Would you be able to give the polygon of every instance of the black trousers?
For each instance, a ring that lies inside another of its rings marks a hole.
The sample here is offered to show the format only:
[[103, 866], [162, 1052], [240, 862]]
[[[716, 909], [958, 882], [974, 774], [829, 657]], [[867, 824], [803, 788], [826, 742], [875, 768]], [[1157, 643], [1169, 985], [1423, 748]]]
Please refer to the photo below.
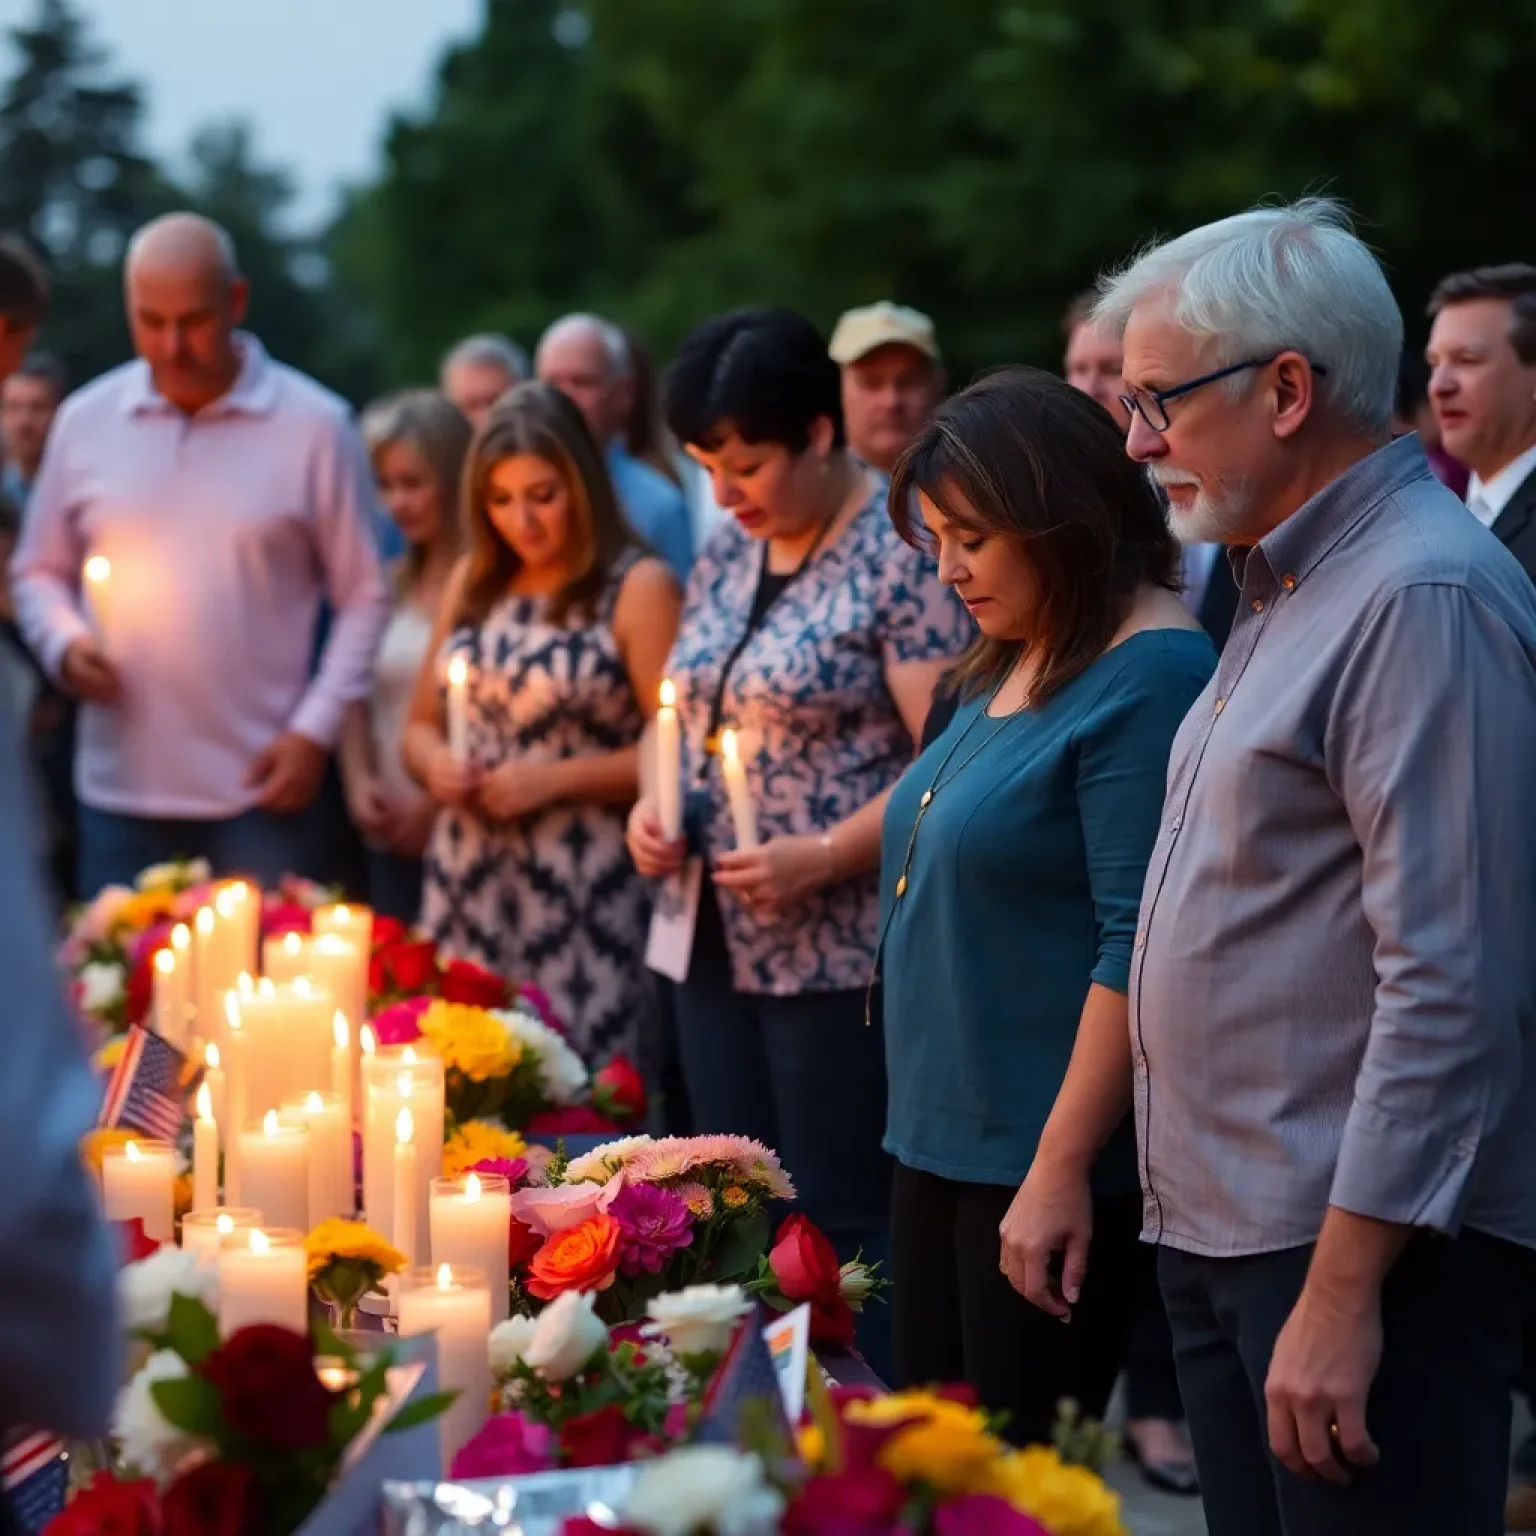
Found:
[[1160, 1249], [1160, 1279], [1168, 1306], [1180, 1379], [1198, 1466], [1209, 1536], [1501, 1536], [1507, 1476], [1512, 1391], [1518, 1376], [1524, 1299], [1536, 1270], [1536, 1255], [1482, 1234], [1466, 1231], [1454, 1241], [1424, 1234], [1412, 1239], [1388, 1276], [1382, 1296], [1383, 1356], [1367, 1404], [1367, 1426], [1381, 1454], [1377, 1467], [1355, 1472], [1347, 1488], [1294, 1475], [1269, 1452], [1264, 1387], [1274, 1344], [1299, 1295], [1311, 1255], [1310, 1246], [1233, 1260], [1204, 1258], [1167, 1248]]
[[1171, 1332], [1161, 1291], [1157, 1279], [1157, 1249], [1149, 1244], [1141, 1244], [1134, 1260], [1137, 1271], [1135, 1305], [1130, 1325], [1124, 1365], [1126, 1389], [1126, 1416], [1128, 1420], [1160, 1419], [1178, 1422], [1185, 1417], [1178, 1384]]
[[1000, 1270], [999, 1225], [1015, 1193], [1013, 1188], [955, 1182], [897, 1164], [893, 1185], [892, 1214], [893, 1321], [898, 1385], [910, 1388], [965, 1380], [987, 1409], [1007, 1414], [1006, 1435], [1018, 1444], [1048, 1441], [1060, 1399], [1073, 1397], [1087, 1416], [1101, 1417], [1120, 1367], [1135, 1296], [1134, 1266], [1141, 1222], [1141, 1196], [1133, 1194], [1097, 1203], [1087, 1278], [1071, 1321], [1065, 1325], [1020, 1297]]

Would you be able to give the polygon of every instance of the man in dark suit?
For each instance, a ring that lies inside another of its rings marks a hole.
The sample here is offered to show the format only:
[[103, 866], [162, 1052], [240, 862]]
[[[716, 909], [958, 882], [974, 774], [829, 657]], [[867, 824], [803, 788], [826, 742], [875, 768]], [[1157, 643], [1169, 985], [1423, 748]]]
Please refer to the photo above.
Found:
[[1469, 510], [1499, 537], [1536, 581], [1536, 265], [1506, 264], [1452, 274], [1438, 285], [1429, 303], [1432, 326], [1426, 355], [1431, 371], [1429, 393], [1445, 450], [1472, 470], [1466, 497]]

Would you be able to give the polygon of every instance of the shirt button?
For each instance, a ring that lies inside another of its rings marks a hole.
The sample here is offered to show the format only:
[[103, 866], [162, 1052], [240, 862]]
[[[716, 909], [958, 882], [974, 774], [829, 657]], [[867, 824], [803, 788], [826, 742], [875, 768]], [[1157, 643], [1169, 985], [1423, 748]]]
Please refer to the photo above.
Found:
[[900, 900], [904, 895], [907, 888], [907, 877], [903, 874], [898, 878], [895, 888], [895, 897]]
[[1177, 834], [1180, 830], [1182, 822], [1180, 817], [1176, 815], [1170, 822], [1168, 829], [1170, 833]]
[[1223, 711], [1226, 700], [1224, 696], [1216, 699], [1214, 706], [1214, 714], [1218, 715]]
[[1256, 599], [1251, 603], [1252, 611], [1258, 614], [1263, 612], [1265, 605], [1262, 599]]
[[1294, 590], [1297, 582], [1296, 576], [1292, 573], [1286, 573], [1281, 577], [1282, 586], [1288, 591]]
[[1134, 946], [1137, 951], [1144, 950], [1146, 938], [1144, 931], [1138, 931], [1135, 937]]

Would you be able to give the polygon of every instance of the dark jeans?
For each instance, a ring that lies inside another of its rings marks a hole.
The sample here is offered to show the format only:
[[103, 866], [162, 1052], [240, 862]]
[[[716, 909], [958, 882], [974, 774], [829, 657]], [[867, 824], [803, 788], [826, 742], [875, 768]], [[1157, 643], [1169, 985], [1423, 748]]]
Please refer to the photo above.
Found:
[[1125, 1354], [1126, 1415], [1129, 1420], [1157, 1419], [1179, 1421], [1185, 1418], [1174, 1357], [1173, 1341], [1164, 1302], [1157, 1280], [1157, 1248], [1141, 1243], [1134, 1258], [1136, 1295]]
[[369, 903], [375, 911], [413, 926], [419, 922], [422, 902], [423, 860], [407, 858], [390, 852], [370, 849], [367, 853], [367, 890]]
[[[1529, 1410], [1536, 1415], [1536, 1292], [1529, 1296], [1523, 1332], [1521, 1388], [1526, 1398]], [[1528, 1432], [1515, 1453], [1513, 1466], [1522, 1481], [1536, 1483], [1536, 1429]]]
[[134, 817], [83, 806], [78, 809], [81, 895], [88, 900], [109, 883], [131, 884], [139, 871], [152, 864], [179, 857], [207, 859], [216, 877], [246, 874], [266, 886], [274, 886], [286, 872], [321, 879], [314, 865], [316, 842], [311, 811], [285, 817], [256, 809], [225, 820], [189, 820]]
[[1389, 1274], [1382, 1294], [1383, 1355], [1367, 1404], [1367, 1425], [1381, 1456], [1377, 1467], [1356, 1471], [1345, 1487], [1291, 1474], [1269, 1452], [1264, 1388], [1274, 1343], [1297, 1301], [1311, 1256], [1310, 1246], [1250, 1257], [1211, 1260], [1163, 1247], [1158, 1270], [1168, 1309], [1210, 1536], [1400, 1536], [1407, 1531], [1447, 1536], [1501, 1536], [1514, 1386], [1520, 1366], [1521, 1323], [1536, 1264], [1536, 1256], [1480, 1233], [1464, 1232], [1457, 1240], [1415, 1235]]
[[970, 1383], [987, 1409], [1008, 1414], [1005, 1433], [1018, 1444], [1048, 1442], [1060, 1399], [1073, 1397], [1087, 1416], [1102, 1417], [1119, 1370], [1135, 1296], [1134, 1266], [1141, 1222], [1141, 1197], [1136, 1193], [1097, 1201], [1087, 1277], [1071, 1321], [1065, 1325], [1019, 1296], [999, 1268], [999, 1226], [1016, 1191], [1010, 1187], [955, 1182], [898, 1164], [892, 1188], [893, 1316], [898, 1386], [915, 1387], [958, 1381]]
[[[882, 1150], [886, 1096], [883, 1031], [864, 1025], [864, 991], [820, 992], [786, 996], [737, 992], [732, 984], [718, 909], [707, 879], [687, 981], [674, 988], [674, 1017], [679, 1061], [695, 1133], [743, 1133], [777, 1150], [798, 1191], [796, 1206], [824, 1231], [845, 1263], [861, 1249], [867, 1262], [887, 1261], [891, 1159]], [[889, 1375], [889, 1310], [878, 1301], [868, 1304], [859, 1320], [859, 1347], [877, 1374]]]

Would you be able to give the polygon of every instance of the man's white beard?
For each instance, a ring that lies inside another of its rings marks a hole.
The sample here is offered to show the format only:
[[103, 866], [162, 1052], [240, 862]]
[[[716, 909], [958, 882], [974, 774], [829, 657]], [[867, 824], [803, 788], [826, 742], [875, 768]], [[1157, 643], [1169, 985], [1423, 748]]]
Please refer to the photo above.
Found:
[[1250, 522], [1255, 498], [1253, 482], [1249, 476], [1231, 476], [1199, 482], [1177, 471], [1162, 472], [1157, 464], [1150, 467], [1154, 480], [1165, 492], [1176, 486], [1188, 486], [1196, 489], [1193, 502], [1182, 508], [1169, 499], [1168, 510], [1171, 531], [1181, 544], [1216, 543], [1222, 544], [1234, 542]]

